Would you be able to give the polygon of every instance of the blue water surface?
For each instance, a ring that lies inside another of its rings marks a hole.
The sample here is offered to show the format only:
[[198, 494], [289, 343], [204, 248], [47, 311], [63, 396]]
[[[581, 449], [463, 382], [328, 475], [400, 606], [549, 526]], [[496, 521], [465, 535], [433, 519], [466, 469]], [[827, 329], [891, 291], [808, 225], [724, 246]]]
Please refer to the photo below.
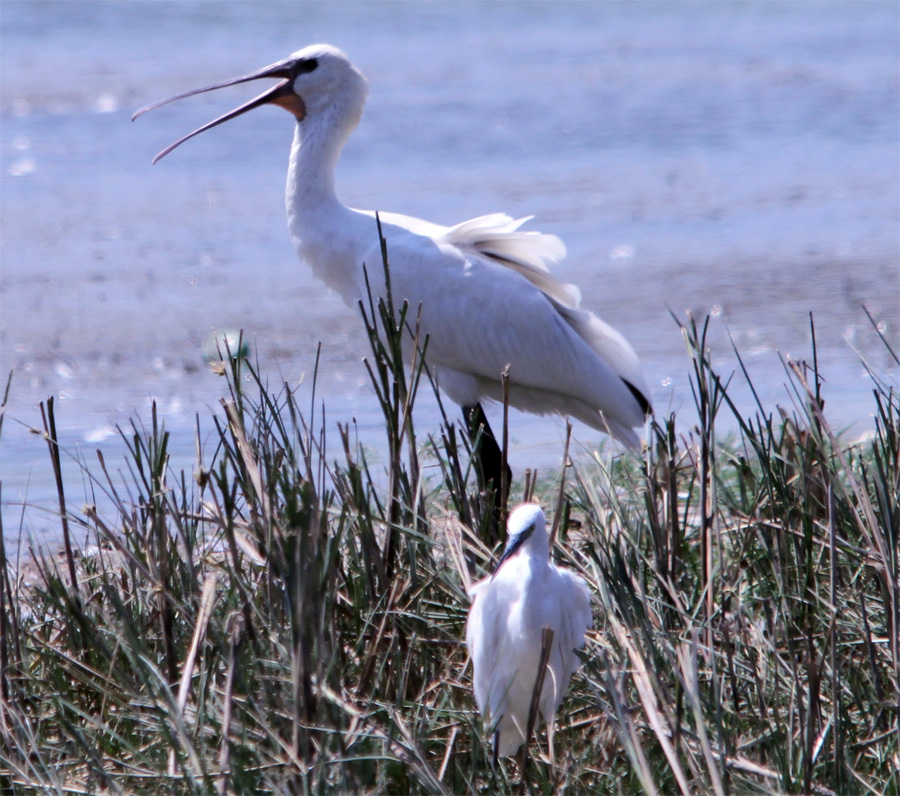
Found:
[[[318, 40], [342, 47], [371, 81], [368, 108], [339, 165], [338, 192], [349, 205], [402, 212], [449, 224], [492, 211], [535, 217], [529, 226], [562, 236], [569, 251], [556, 273], [582, 287], [583, 303], [625, 334], [643, 360], [659, 417], [677, 410], [689, 432], [693, 409], [688, 360], [675, 317], [713, 315], [710, 342], [715, 363], [725, 375], [738, 368], [732, 344], [741, 352], [765, 407], [791, 406], [782, 359], [811, 357], [810, 312], [814, 316], [828, 418], [859, 435], [872, 430], [872, 381], [861, 361], [896, 384], [898, 372], [865, 314], [864, 305], [896, 347], [900, 322], [899, 6], [894, 2], [556, 2], [502, 3], [52, 2], [4, 0], [0, 8], [0, 164], [2, 224], [0, 367], [14, 376], [0, 440], [3, 530], [10, 543], [27, 536], [55, 543], [54, 486], [45, 443], [28, 429], [40, 426], [39, 402], [54, 395], [70, 509], [94, 502], [112, 511], [76, 461], [96, 471], [96, 449], [127, 476], [121, 430], [149, 420], [152, 401], [169, 431], [175, 468], [194, 467], [198, 413], [201, 447], [209, 446], [209, 415], [226, 389], [202, 359], [203, 345], [212, 329], [243, 329], [268, 378], [298, 386], [306, 401], [318, 344], [322, 344], [318, 394], [327, 403], [329, 424], [354, 420], [375, 461], [384, 456], [380, 414], [360, 359], [366, 352], [359, 319], [297, 262], [285, 226], [282, 193], [293, 120], [277, 107], [256, 111], [193, 140], [152, 168], [150, 158], [171, 141], [253, 95], [255, 87], [241, 86], [191, 98], [130, 122], [132, 110], [154, 100], [256, 69]], [[562, 456], [563, 421], [512, 413], [513, 467], [553, 470]], [[436, 432], [440, 422], [435, 400], [423, 397], [417, 414], [420, 433]], [[601, 434], [576, 424], [575, 439], [585, 456], [601, 442]], [[732, 390], [749, 415], [756, 407], [739, 373]]]

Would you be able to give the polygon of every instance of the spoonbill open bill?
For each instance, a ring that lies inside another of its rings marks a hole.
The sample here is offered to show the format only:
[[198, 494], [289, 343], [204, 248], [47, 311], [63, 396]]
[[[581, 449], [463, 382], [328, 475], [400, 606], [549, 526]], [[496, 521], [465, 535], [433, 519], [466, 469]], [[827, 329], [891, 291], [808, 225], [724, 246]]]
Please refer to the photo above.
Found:
[[[527, 412], [569, 414], [635, 448], [640, 441], [633, 429], [642, 426], [650, 411], [649, 392], [633, 349], [621, 335], [581, 306], [579, 289], [551, 277], [547, 266], [564, 258], [565, 247], [556, 236], [519, 229], [529, 218], [515, 220], [504, 214], [484, 215], [451, 227], [399, 214], [381, 212], [382, 231], [388, 246], [391, 289], [396, 307], [406, 300], [415, 314], [421, 307], [421, 336], [428, 335], [427, 360], [444, 392], [463, 408], [470, 434], [478, 432], [473, 423], [483, 424], [481, 460], [502, 461], [480, 405], [484, 399], [503, 400], [501, 373], [509, 366], [509, 404]], [[154, 163], [191, 137], [267, 103], [287, 109], [297, 120], [288, 169], [286, 196], [288, 225], [298, 256], [352, 308], [366, 296], [365, 265], [375, 300], [385, 295], [374, 212], [347, 208], [335, 197], [334, 171], [344, 143], [361, 118], [367, 92], [367, 81], [338, 48], [318, 43], [300, 50], [284, 60], [246, 75], [187, 92], [139, 109], [132, 118], [172, 101], [208, 91], [263, 78], [277, 79], [276, 86], [176, 141], [154, 157]], [[497, 487], [501, 483], [499, 465], [483, 476]]]
[[553, 639], [538, 705], [540, 712], [552, 730], [555, 715], [579, 662], [575, 650], [583, 647], [585, 633], [591, 626], [590, 594], [584, 580], [572, 572], [555, 566], [549, 559], [549, 541], [543, 512], [537, 504], [524, 504], [515, 509], [509, 517], [507, 545], [493, 574], [470, 588], [472, 600], [466, 630], [466, 643], [473, 665], [473, 683], [476, 702], [494, 732], [494, 757], [513, 755], [525, 740], [527, 723], [541, 656], [543, 628], [553, 629]]

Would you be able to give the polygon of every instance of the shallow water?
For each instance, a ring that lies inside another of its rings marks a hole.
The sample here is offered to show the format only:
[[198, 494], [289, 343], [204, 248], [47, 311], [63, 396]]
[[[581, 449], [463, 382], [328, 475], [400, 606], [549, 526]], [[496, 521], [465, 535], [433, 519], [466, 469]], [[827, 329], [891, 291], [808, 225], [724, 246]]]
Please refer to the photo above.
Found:
[[[736, 369], [729, 334], [745, 358], [765, 407], [791, 406], [780, 356], [810, 357], [809, 312], [814, 314], [828, 417], [860, 434], [872, 428], [871, 384], [857, 351], [896, 382], [898, 375], [860, 306], [865, 305], [897, 346], [900, 321], [898, 67], [898, 5], [892, 2], [766, 3], [198, 3], [4, 2], [0, 11], [0, 95], [3, 250], [0, 366], [15, 373], [0, 446], [4, 533], [18, 539], [20, 527], [41, 540], [55, 493], [45, 443], [27, 430], [41, 423], [36, 403], [53, 394], [62, 446], [93, 463], [99, 447], [114, 470], [125, 465], [115, 430], [137, 416], [148, 422], [152, 399], [171, 434], [174, 462], [188, 469], [195, 458], [194, 417], [217, 405], [225, 387], [201, 359], [210, 329], [243, 329], [270, 378], [295, 384], [309, 375], [321, 340], [320, 392], [332, 423], [356, 418], [364, 442], [380, 450], [380, 417], [360, 359], [365, 349], [359, 319], [296, 262], [284, 222], [282, 191], [292, 120], [278, 108], [263, 109], [200, 136], [152, 168], [151, 156], [184, 133], [255, 94], [246, 86], [191, 98], [130, 123], [131, 111], [150, 101], [258, 68], [316, 40], [340, 45], [370, 79], [370, 104], [339, 165], [338, 192], [349, 205], [399, 211], [448, 224], [493, 211], [536, 216], [530, 227], [559, 234], [569, 249], [556, 273], [582, 287], [583, 303], [625, 334], [643, 359], [658, 414], [691, 413], [689, 362], [672, 316], [714, 314], [711, 338], [715, 361], [724, 374]], [[513, 414], [514, 467], [554, 468], [561, 456], [562, 420]], [[72, 508], [96, 500], [73, 461], [63, 464]], [[417, 421], [422, 432], [437, 430], [436, 402], [422, 399]], [[576, 425], [576, 440], [587, 449], [601, 441], [597, 432]], [[752, 414], [750, 394], [737, 377], [736, 394]]]

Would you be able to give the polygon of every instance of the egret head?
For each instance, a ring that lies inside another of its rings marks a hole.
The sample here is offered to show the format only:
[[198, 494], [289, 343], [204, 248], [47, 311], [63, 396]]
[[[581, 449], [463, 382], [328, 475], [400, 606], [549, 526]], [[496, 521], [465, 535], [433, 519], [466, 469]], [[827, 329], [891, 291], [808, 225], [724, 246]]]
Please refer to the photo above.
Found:
[[345, 128], [348, 133], [359, 122], [367, 91], [367, 81], [340, 49], [326, 44], [316, 44], [295, 52], [288, 58], [252, 73], [179, 94], [143, 107], [133, 114], [132, 120], [146, 112], [176, 100], [237, 84], [265, 78], [275, 79], [279, 81], [275, 86], [246, 103], [204, 125], [179, 139], [153, 158], [155, 163], [181, 144], [200, 133], [263, 105], [272, 104], [282, 107], [292, 113], [298, 122], [303, 122], [307, 117], [317, 118], [329, 107], [339, 108], [344, 117], [336, 126]]
[[527, 549], [543, 556], [548, 556], [548, 546], [549, 542], [546, 530], [545, 516], [541, 508], [536, 504], [523, 504], [515, 509], [509, 516], [508, 525], [508, 536], [507, 543], [494, 571], [495, 576], [506, 560]]

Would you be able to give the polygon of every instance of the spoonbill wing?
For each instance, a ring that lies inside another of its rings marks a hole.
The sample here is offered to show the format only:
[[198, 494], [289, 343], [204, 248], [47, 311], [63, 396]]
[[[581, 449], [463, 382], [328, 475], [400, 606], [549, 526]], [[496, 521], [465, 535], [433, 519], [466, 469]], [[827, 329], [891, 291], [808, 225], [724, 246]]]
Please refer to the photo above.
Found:
[[[629, 428], [642, 425], [647, 402], [635, 397], [648, 395], [636, 355], [624, 338], [589, 312], [579, 308], [577, 291], [553, 278], [546, 269], [546, 261], [565, 250], [555, 237], [519, 231], [513, 220], [500, 226], [476, 219], [441, 235], [401, 234], [394, 224], [382, 225], [387, 241], [390, 276], [395, 305], [406, 299], [415, 313], [422, 306], [422, 333], [429, 335], [427, 361], [438, 368], [439, 382], [452, 399], [465, 406], [485, 397], [502, 400], [500, 373], [510, 366], [510, 404], [531, 412], [569, 414], [634, 446], [638, 439]], [[364, 259], [372, 282], [375, 263], [381, 263], [380, 247], [373, 246]], [[506, 222], [508, 217], [499, 215], [485, 218]], [[487, 251], [503, 251], [502, 259]]]

